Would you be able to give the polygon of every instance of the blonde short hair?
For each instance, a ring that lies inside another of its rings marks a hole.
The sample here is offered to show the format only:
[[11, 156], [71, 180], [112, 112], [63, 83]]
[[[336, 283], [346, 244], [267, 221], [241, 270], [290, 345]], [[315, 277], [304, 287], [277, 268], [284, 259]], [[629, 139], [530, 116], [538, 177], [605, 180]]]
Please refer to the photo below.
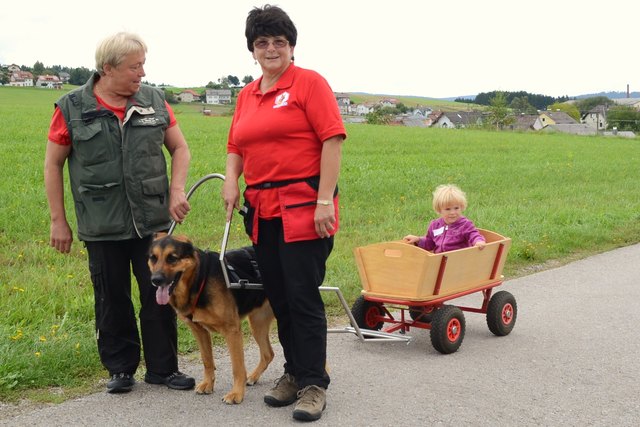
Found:
[[436, 188], [433, 193], [433, 209], [438, 213], [445, 207], [454, 204], [459, 204], [462, 210], [466, 209], [467, 203], [466, 195], [460, 188], [453, 184], [444, 184], [446, 185], [441, 185]]
[[120, 32], [106, 38], [99, 43], [95, 53], [96, 69], [100, 75], [104, 75], [103, 64], [108, 64], [114, 67], [120, 65], [126, 56], [134, 52], [147, 52], [147, 47], [143, 40], [137, 34], [125, 32]]

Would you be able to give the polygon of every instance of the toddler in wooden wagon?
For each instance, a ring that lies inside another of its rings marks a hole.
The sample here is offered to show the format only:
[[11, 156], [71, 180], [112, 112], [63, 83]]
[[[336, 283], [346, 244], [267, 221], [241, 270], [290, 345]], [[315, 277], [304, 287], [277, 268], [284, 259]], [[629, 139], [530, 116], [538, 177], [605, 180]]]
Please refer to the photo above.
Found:
[[425, 236], [408, 235], [403, 238], [404, 242], [415, 245], [428, 251], [435, 253], [455, 250], [474, 246], [482, 250], [486, 244], [485, 240], [471, 220], [462, 215], [467, 206], [466, 194], [458, 186], [451, 184], [445, 184], [437, 187], [433, 193], [433, 208], [441, 217], [430, 222]]

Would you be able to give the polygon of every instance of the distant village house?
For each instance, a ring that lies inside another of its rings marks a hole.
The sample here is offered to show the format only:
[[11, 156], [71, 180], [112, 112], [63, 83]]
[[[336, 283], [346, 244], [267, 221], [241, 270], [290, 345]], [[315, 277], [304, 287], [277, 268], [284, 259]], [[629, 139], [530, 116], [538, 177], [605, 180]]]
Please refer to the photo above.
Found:
[[551, 125], [577, 124], [578, 122], [566, 113], [567, 112], [560, 111], [542, 111], [539, 115], [533, 126], [534, 130], [539, 130]]
[[19, 67], [15, 66], [10, 66], [9, 69], [10, 74], [9, 83], [10, 86], [23, 87], [34, 87], [34, 78], [32, 73], [27, 71], [21, 71]]
[[615, 98], [617, 99], [612, 99], [613, 102], [618, 105], [624, 106], [631, 107], [639, 111], [640, 111], [640, 98]]
[[61, 80], [58, 76], [52, 75], [42, 75], [38, 77], [35, 85], [36, 87], [54, 89], [62, 89], [63, 84]]
[[606, 106], [602, 105], [598, 105], [586, 113], [581, 117], [581, 123], [585, 124], [599, 132], [605, 131], [607, 127], [606, 112]]
[[192, 90], [188, 89], [179, 93], [176, 97], [180, 102], [190, 103], [193, 102], [199, 102], [200, 100], [200, 95], [196, 92]]
[[223, 104], [231, 104], [231, 89], [207, 89], [205, 93], [206, 100], [206, 104], [214, 104], [218, 105]]
[[457, 112], [448, 112], [442, 113], [432, 125], [433, 127], [440, 128], [464, 128], [480, 126], [482, 125], [482, 115], [480, 112], [472, 111], [469, 112], [459, 111]]
[[341, 114], [344, 115], [350, 114], [350, 108], [351, 102], [349, 94], [345, 93], [335, 93], [335, 95], [339, 108]]

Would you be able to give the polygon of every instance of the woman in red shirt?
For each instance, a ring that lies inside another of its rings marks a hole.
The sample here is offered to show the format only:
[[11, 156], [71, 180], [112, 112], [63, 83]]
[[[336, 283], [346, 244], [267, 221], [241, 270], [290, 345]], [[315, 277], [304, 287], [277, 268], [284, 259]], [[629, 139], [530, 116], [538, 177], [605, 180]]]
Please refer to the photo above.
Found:
[[240, 92], [229, 135], [226, 177], [222, 193], [229, 220], [239, 204], [240, 194], [238, 179], [243, 175], [246, 185], [244, 194], [245, 228], [254, 245], [265, 289], [278, 323], [278, 333], [285, 357], [284, 374], [263, 399], [271, 406], [286, 406], [298, 400], [293, 413], [294, 419], [315, 420], [320, 418], [326, 405], [325, 393], [330, 380], [325, 368], [327, 327], [324, 305], [318, 288], [324, 280], [327, 259], [333, 247], [333, 237], [338, 229], [338, 180], [342, 144], [346, 134], [334, 94], [326, 80], [316, 72], [298, 67], [293, 63], [297, 34], [296, 27], [286, 13], [278, 7], [268, 5], [250, 11], [246, 23], [247, 47], [261, 68], [263, 76], [248, 85]]

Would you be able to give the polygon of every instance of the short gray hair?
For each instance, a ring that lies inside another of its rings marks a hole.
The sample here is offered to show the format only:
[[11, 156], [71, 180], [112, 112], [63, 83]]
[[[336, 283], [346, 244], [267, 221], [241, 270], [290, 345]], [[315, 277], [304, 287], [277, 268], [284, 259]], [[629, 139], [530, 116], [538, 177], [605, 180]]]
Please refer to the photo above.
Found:
[[95, 56], [96, 64], [96, 69], [100, 75], [104, 75], [103, 65], [108, 64], [114, 66], [118, 66], [128, 54], [135, 52], [147, 52], [147, 47], [143, 40], [137, 34], [126, 32], [120, 32], [106, 38], [100, 42], [96, 50]]

